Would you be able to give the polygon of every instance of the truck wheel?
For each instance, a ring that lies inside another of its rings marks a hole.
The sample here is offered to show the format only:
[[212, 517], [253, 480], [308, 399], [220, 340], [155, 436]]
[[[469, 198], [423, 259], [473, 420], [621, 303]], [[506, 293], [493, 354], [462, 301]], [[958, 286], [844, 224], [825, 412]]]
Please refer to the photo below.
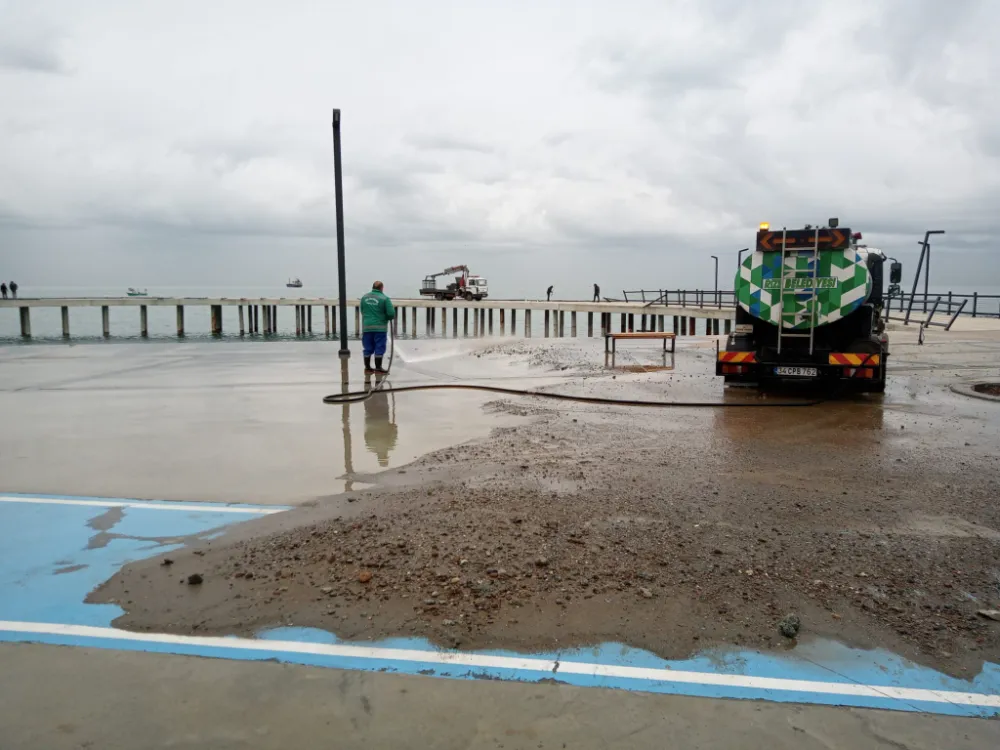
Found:
[[466, 301], [470, 301], [473, 299], [473, 295], [471, 293], [467, 292], [463, 295]]
[[886, 388], [887, 376], [887, 370], [885, 362], [881, 366], [881, 374], [878, 381], [873, 385], [870, 392], [875, 393], [884, 393]]
[[445, 298], [443, 293], [439, 293], [435, 294], [435, 299], [438, 300], [444, 300], [444, 298]]

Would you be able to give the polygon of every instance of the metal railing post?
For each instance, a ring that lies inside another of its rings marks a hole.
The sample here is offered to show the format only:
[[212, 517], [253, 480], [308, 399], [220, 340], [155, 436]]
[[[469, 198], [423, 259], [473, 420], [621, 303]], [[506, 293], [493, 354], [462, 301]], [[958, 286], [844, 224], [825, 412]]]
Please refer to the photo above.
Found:
[[950, 329], [955, 321], [961, 313], [965, 306], [968, 301], [967, 299], [964, 299], [952, 316], [945, 328], [946, 331]]

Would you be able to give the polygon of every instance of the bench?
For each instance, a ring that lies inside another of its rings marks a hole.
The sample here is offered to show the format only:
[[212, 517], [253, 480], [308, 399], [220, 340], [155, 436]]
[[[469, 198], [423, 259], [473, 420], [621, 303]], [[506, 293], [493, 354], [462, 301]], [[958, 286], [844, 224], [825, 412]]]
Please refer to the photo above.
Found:
[[615, 366], [616, 343], [618, 339], [634, 340], [638, 339], [657, 340], [663, 340], [663, 355], [665, 361], [667, 352], [667, 340], [671, 342], [670, 353], [672, 358], [675, 353], [676, 334], [671, 332], [651, 332], [619, 332], [621, 333], [609, 332], [605, 333], [605, 366], [608, 367], [608, 359], [610, 354], [610, 359], [611, 367]]

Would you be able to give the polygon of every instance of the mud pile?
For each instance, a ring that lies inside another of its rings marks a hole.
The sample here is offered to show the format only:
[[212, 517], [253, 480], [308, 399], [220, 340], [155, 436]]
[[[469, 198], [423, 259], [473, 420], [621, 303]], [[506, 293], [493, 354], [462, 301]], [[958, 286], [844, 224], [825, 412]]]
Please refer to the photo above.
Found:
[[[420, 635], [445, 646], [549, 650], [616, 640], [674, 659], [713, 645], [779, 649], [791, 644], [778, 625], [791, 612], [801, 619], [800, 637], [827, 636], [861, 647], [883, 647], [966, 678], [1000, 654], [1000, 624], [977, 615], [978, 610], [1000, 608], [1000, 469], [995, 454], [997, 424], [895, 410], [872, 399], [861, 398], [810, 409], [669, 410], [551, 408], [542, 402], [515, 402], [509, 409], [533, 416], [520, 426], [496, 430], [488, 439], [435, 453], [382, 479], [384, 486], [352, 495], [348, 511], [314, 508], [259, 521], [231, 535], [168, 557], [129, 566], [92, 596], [95, 601], [115, 601], [127, 610], [116, 626], [197, 634], [248, 633], [283, 625], [318, 627], [349, 639]], [[700, 399], [704, 386], [637, 375], [628, 386], [638, 398]], [[585, 384], [588, 391], [607, 395], [619, 385], [604, 380]], [[201, 585], [186, 584], [196, 572], [204, 577]]]

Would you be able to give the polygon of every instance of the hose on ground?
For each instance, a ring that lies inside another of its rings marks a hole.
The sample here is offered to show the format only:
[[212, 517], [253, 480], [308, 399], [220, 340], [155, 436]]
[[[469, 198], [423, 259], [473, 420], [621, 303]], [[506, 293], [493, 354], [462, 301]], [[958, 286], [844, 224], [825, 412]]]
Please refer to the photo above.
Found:
[[364, 402], [379, 393], [400, 393], [437, 390], [468, 390], [494, 393], [511, 396], [530, 397], [611, 406], [631, 406], [657, 408], [775, 408], [779, 407], [788, 408], [813, 407], [833, 400], [841, 394], [842, 389], [822, 398], [807, 401], [785, 402], [703, 402], [658, 401], [634, 399], [622, 399], [539, 391], [478, 384], [449, 383], [443, 384], [423, 384], [404, 386], [386, 386], [393, 361], [395, 344], [391, 322], [387, 329], [392, 343], [385, 375], [377, 380], [374, 387], [361, 391], [355, 391], [328, 395], [323, 398], [324, 404], [339, 405]]

